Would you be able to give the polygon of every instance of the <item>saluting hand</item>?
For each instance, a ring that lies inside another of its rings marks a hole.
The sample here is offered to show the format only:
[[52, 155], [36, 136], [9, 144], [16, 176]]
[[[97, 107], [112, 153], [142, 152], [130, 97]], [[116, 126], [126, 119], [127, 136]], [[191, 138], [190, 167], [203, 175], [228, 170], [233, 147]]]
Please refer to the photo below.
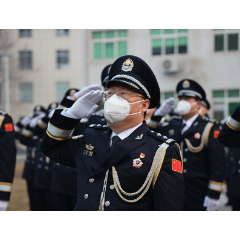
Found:
[[170, 113], [173, 108], [175, 102], [175, 98], [172, 97], [168, 99], [154, 112], [154, 116], [164, 116], [169, 113]]
[[73, 95], [77, 98], [75, 99], [78, 99], [85, 95], [91, 91], [93, 90], [95, 91], [100, 90], [102, 89], [101, 85], [97, 84], [95, 84], [85, 87]]
[[89, 118], [92, 114], [94, 112], [97, 110], [98, 106], [96, 103], [102, 99], [103, 97], [102, 91], [98, 90], [96, 91], [92, 90], [92, 91], [86, 94], [80, 98], [73, 104], [71, 108], [67, 109], [67, 114], [68, 114], [74, 118], [77, 119], [85, 118]]

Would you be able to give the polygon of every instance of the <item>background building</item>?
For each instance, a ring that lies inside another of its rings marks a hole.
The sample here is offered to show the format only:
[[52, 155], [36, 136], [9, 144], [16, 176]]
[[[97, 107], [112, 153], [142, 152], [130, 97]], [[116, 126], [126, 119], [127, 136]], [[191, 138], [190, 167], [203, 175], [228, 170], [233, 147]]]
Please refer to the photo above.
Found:
[[[161, 101], [175, 95], [175, 89], [178, 81], [185, 78], [190, 78], [199, 82], [206, 89], [207, 98], [211, 104], [210, 116], [219, 120], [231, 113], [240, 101], [240, 63], [239, 38], [240, 30], [232, 29], [219, 30], [207, 29], [148, 29], [114, 30], [104, 29], [80, 30], [58, 29], [49, 30], [22, 29], [18, 30], [0, 30], [0, 50], [8, 51], [12, 53], [10, 68], [10, 80], [11, 84], [10, 93], [11, 99], [10, 112], [15, 121], [31, 112], [34, 106], [39, 103], [46, 107], [52, 101], [58, 101], [62, 98], [65, 91], [70, 87], [82, 88], [90, 84], [100, 83], [100, 75], [103, 68], [108, 64], [113, 62], [117, 57], [129, 54], [141, 57], [150, 65], [158, 80], [161, 90]], [[0, 108], [4, 109], [4, 68], [3, 61], [0, 65]]]

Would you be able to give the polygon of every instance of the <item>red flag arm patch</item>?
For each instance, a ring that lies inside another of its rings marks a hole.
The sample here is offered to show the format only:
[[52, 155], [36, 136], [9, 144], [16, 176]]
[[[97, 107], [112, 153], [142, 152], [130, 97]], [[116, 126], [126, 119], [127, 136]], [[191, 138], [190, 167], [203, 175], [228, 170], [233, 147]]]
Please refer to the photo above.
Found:
[[220, 131], [219, 130], [215, 130], [214, 133], [214, 138], [218, 138], [218, 137], [220, 133]]
[[181, 162], [179, 160], [173, 159], [172, 160], [172, 170], [177, 172], [182, 173], [182, 171]]
[[9, 123], [11, 124], [5, 124], [5, 131], [8, 132], [13, 131], [13, 124]]

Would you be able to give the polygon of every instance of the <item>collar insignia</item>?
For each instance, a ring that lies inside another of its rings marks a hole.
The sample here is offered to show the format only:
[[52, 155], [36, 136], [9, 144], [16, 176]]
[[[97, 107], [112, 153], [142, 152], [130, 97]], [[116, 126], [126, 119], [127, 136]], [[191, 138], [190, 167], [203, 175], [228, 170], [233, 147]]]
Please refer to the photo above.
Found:
[[136, 137], [135, 139], [139, 139], [138, 140], [142, 139], [143, 135], [142, 133], [141, 135]]
[[198, 122], [195, 122], [193, 126], [197, 126], [198, 124]]

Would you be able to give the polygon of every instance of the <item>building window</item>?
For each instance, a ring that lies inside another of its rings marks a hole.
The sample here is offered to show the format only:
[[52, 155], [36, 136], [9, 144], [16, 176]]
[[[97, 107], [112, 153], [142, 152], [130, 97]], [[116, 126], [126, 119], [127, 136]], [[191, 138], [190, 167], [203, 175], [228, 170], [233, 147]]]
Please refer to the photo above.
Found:
[[33, 101], [33, 87], [32, 83], [21, 83], [19, 84], [20, 98], [20, 103], [32, 103]]
[[69, 67], [69, 51], [67, 50], [61, 50], [57, 51], [57, 57], [56, 55], [57, 67], [59, 69], [68, 69]]
[[56, 100], [57, 102], [61, 102], [66, 92], [70, 87], [70, 86], [69, 82], [58, 82], [56, 85]]
[[19, 54], [19, 68], [22, 69], [32, 69], [32, 51], [20, 51]]
[[240, 89], [230, 89], [228, 90], [217, 90], [213, 91], [212, 95], [213, 97], [213, 110], [214, 118], [218, 120], [219, 121], [228, 116], [229, 114], [230, 116], [239, 104], [240, 102]]
[[32, 37], [32, 30], [30, 29], [19, 29], [19, 38], [30, 37]]
[[127, 30], [113, 30], [109, 31], [100, 31], [92, 32], [93, 50], [93, 58], [97, 60], [104, 59], [110, 59], [117, 58], [122, 56], [127, 55], [127, 38], [128, 34]]
[[56, 36], [69, 36], [69, 29], [56, 29]]
[[151, 47], [152, 55], [159, 55], [178, 54], [185, 54], [187, 53], [188, 39], [188, 29], [151, 29], [150, 32], [152, 44]]
[[214, 36], [214, 51], [216, 52], [231, 51], [235, 51], [239, 49], [239, 36], [240, 30], [232, 29], [215, 29], [213, 30]]
[[166, 100], [170, 98], [171, 97], [177, 98], [177, 93], [169, 91], [170, 92], [161, 92], [161, 100], [165, 101]]

